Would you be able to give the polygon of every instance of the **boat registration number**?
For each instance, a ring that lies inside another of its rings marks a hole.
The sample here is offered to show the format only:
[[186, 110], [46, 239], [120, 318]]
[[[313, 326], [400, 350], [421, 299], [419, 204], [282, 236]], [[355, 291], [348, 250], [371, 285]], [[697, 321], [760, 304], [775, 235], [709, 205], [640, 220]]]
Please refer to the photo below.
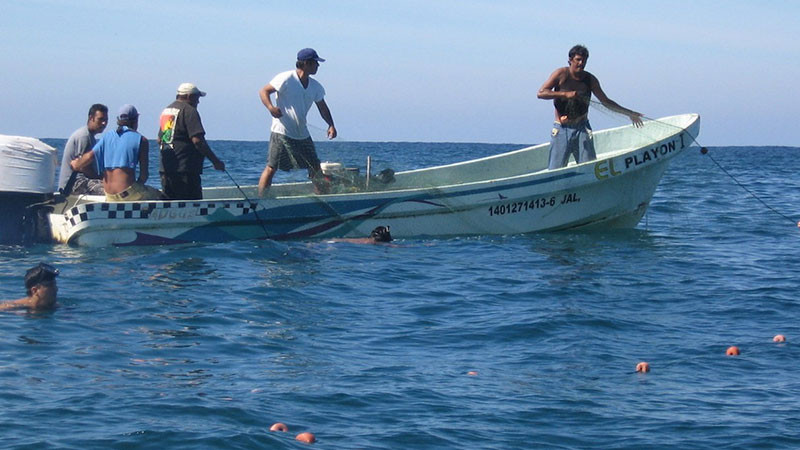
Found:
[[528, 201], [516, 202], [491, 206], [488, 209], [489, 215], [492, 216], [518, 213], [526, 211], [548, 207], [552, 207], [556, 205], [556, 196], [551, 197], [545, 197], [533, 199]]

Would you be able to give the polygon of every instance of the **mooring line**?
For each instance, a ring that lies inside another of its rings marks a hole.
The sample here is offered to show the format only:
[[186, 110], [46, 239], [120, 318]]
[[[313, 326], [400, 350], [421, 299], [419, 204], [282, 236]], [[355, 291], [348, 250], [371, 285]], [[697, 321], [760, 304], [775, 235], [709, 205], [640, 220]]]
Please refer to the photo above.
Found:
[[[687, 133], [693, 142], [700, 147], [700, 153], [709, 157], [720, 170], [733, 180], [735, 184], [742, 188], [746, 192], [769, 210], [781, 217], [788, 220], [794, 225], [800, 227], [800, 222], [782, 213], [774, 208], [752, 191], [740, 182], [715, 159], [710, 153], [707, 147], [703, 146], [691, 133]], [[642, 115], [641, 118], [663, 125], [680, 129], [684, 129], [684, 128]], [[612, 110], [606, 107], [600, 102], [594, 100], [590, 100], [591, 104], [597, 108], [601, 107], [610, 112], [622, 115], [624, 114]]]
[[776, 214], [788, 220], [799, 227], [800, 225], [796, 220], [789, 217], [778, 211], [772, 207], [763, 200], [757, 195], [741, 183], [720, 164], [708, 151], [706, 147], [701, 147], [701, 154], [707, 155], [714, 163], [740, 187], [748, 193], [754, 198], [767, 208]]

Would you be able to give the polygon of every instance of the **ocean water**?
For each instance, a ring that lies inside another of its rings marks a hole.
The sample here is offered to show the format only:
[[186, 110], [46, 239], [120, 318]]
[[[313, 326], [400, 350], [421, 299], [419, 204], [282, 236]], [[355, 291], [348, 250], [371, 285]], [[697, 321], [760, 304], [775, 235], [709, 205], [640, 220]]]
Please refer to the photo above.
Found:
[[[796, 175], [800, 148], [712, 147], [705, 157], [694, 147], [673, 161], [640, 225], [634, 230], [594, 233], [562, 233], [401, 241], [379, 246], [346, 243], [260, 241], [168, 247], [86, 249], [60, 245], [0, 246], [0, 299], [21, 298], [23, 271], [43, 259], [60, 267], [58, 310], [39, 314], [0, 312], [0, 447], [7, 448], [472, 448], [800, 448], [800, 344], [797, 268], [800, 264], [800, 180]], [[516, 145], [320, 142], [320, 157], [361, 166], [369, 153], [376, 168], [407, 169], [483, 156], [520, 147]], [[255, 184], [266, 159], [266, 142], [211, 142], [238, 184]], [[210, 171], [203, 177], [206, 186], [231, 184], [226, 174]], [[317, 436], [314, 445], [296, 442], [295, 435], [308, 430]], [[289, 434], [268, 431], [275, 421], [289, 425]], [[635, 373], [639, 361], [650, 362], [650, 373]], [[738, 358], [724, 355], [731, 344], [742, 349]], [[782, 345], [771, 340], [778, 333], [788, 336]], [[303, 179], [296, 171], [279, 179]]]

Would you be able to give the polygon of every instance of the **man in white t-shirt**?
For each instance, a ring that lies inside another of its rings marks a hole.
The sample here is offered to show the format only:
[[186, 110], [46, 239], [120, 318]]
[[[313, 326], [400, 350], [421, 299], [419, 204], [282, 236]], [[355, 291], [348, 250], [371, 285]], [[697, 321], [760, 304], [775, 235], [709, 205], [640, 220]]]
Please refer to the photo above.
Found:
[[[321, 172], [319, 159], [307, 127], [306, 116], [313, 103], [316, 105], [324, 121], [328, 124], [327, 135], [329, 139], [336, 138], [337, 132], [330, 111], [324, 99], [325, 91], [321, 84], [309, 76], [316, 74], [320, 63], [325, 61], [311, 47], [298, 51], [295, 70], [280, 73], [260, 90], [260, 99], [273, 117], [272, 121], [268, 160], [260, 178], [258, 188], [259, 196], [263, 196], [270, 185], [277, 169], [288, 170], [299, 168], [308, 168], [309, 178], [313, 179]], [[270, 97], [274, 92], [277, 100], [274, 105]]]

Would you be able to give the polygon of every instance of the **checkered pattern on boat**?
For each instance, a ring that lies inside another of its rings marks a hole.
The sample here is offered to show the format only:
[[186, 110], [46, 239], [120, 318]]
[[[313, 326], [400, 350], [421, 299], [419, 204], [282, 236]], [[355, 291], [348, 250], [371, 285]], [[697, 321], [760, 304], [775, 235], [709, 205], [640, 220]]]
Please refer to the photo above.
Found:
[[256, 205], [243, 202], [121, 202], [119, 203], [92, 203], [75, 206], [65, 213], [65, 219], [73, 226], [90, 219], [148, 219], [156, 210], [178, 210], [188, 208], [199, 208], [196, 215], [201, 216], [212, 215], [218, 208], [227, 209], [232, 215], [237, 216], [247, 214], [255, 209]]

